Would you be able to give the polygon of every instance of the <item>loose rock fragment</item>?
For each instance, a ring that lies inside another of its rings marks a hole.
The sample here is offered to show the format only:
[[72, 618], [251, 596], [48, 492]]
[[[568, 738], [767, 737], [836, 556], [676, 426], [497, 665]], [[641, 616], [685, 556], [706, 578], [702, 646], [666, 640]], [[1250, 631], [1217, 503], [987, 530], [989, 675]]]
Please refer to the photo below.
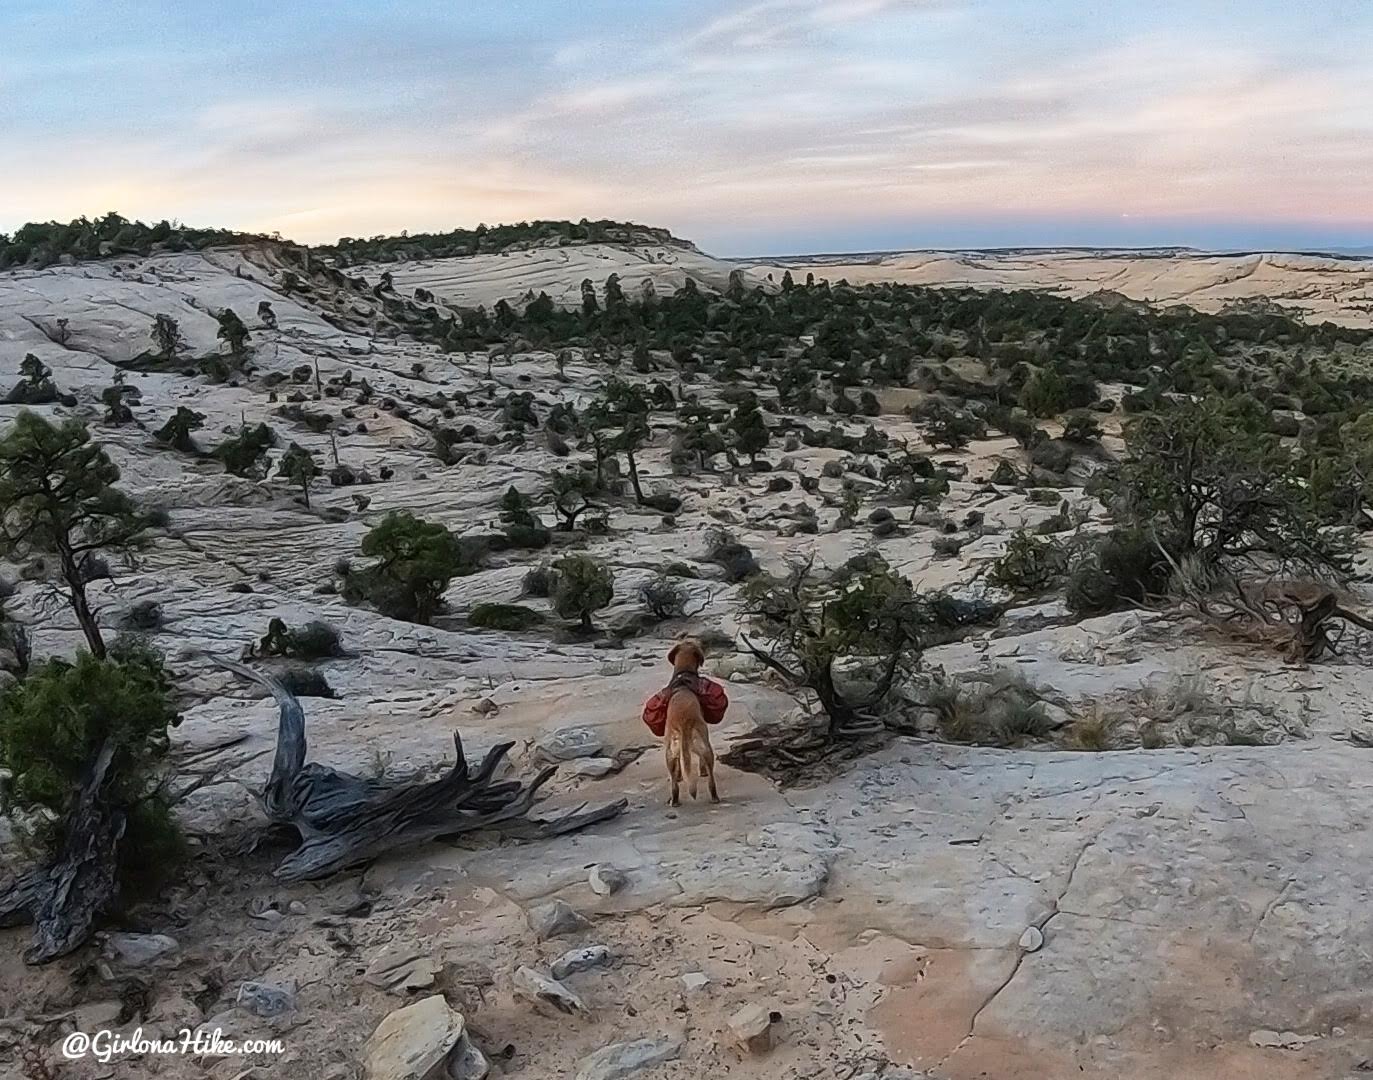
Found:
[[619, 1080], [645, 1068], [675, 1059], [680, 1054], [682, 1041], [672, 1035], [611, 1044], [599, 1049], [586, 1058], [576, 1074], [576, 1080]]
[[464, 1017], [449, 1007], [441, 995], [435, 995], [389, 1013], [364, 1044], [362, 1059], [367, 1080], [425, 1080], [457, 1044], [464, 1031]]
[[593, 945], [584, 948], [569, 950], [551, 964], [551, 973], [555, 979], [563, 979], [570, 975], [595, 968], [608, 966], [614, 960], [610, 949], [603, 945]]
[[729, 1026], [737, 1042], [751, 1053], [758, 1054], [766, 1053], [773, 1046], [772, 1031], [775, 1015], [763, 1005], [752, 1003], [742, 1007], [729, 1019]]
[[536, 1008], [546, 1006], [564, 1014], [586, 1013], [587, 1007], [580, 997], [560, 982], [546, 977], [527, 966], [520, 966], [514, 974], [513, 981], [514, 991], [517, 996], [534, 1004]]
[[590, 869], [589, 882], [592, 891], [598, 895], [605, 896], [611, 895], [621, 890], [629, 882], [626, 874], [613, 866], [602, 864], [598, 864]]
[[527, 917], [528, 924], [541, 941], [577, 932], [588, 928], [590, 924], [584, 917], [564, 901], [556, 900], [551, 903], [539, 906], [529, 911]]

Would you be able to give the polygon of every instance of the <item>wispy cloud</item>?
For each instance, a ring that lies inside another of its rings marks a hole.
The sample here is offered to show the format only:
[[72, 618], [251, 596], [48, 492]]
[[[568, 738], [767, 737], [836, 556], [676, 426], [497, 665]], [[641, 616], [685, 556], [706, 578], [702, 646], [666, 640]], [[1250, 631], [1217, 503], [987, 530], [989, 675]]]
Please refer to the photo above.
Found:
[[1084, 221], [1237, 222], [1344, 227], [1352, 244], [1373, 233], [1373, 70], [1373, 9], [1348, 4], [1338, 24], [1312, 6], [1252, 0], [1241, 26], [1219, 6], [1160, 0], [1148, 8], [1067, 0], [705, 0], [699, 5], [591, 0], [584, 4], [417, 1], [385, 16], [358, 0], [281, 5], [246, 0], [256, 28], [225, 41], [220, 21], [207, 11], [153, 1], [122, 17], [84, 0], [85, 45], [45, 6], [20, 0], [0, 13], [0, 230], [33, 218], [109, 210], [271, 229], [307, 240], [551, 215], [626, 216], [663, 223], [729, 250], [845, 230], [865, 239], [885, 223]]

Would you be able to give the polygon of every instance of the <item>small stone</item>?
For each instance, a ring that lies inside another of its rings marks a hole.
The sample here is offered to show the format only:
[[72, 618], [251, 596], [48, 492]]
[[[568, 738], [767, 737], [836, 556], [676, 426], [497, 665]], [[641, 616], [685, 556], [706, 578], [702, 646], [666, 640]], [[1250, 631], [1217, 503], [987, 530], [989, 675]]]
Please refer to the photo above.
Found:
[[87, 1002], [73, 1008], [71, 1015], [76, 1030], [86, 1032], [107, 1028], [112, 1029], [118, 1026], [117, 1021], [123, 1010], [123, 1003], [115, 999], [101, 1001]]
[[490, 1063], [482, 1052], [471, 1041], [465, 1031], [455, 1048], [450, 1052], [446, 1066], [447, 1076], [452, 1080], [484, 1080], [490, 1071]]
[[292, 900], [288, 906], [288, 912], [293, 915], [304, 915], [309, 912], [306, 906], [301, 900]]
[[536, 756], [554, 763], [589, 757], [597, 756], [604, 745], [603, 737], [593, 729], [585, 727], [574, 727], [561, 729], [539, 739], [536, 744]]
[[432, 987], [442, 966], [412, 946], [394, 946], [383, 951], [368, 966], [364, 978], [370, 984], [393, 993], [402, 994]]
[[1297, 1050], [1308, 1043], [1316, 1041], [1321, 1036], [1313, 1035], [1304, 1035], [1291, 1031], [1285, 1031], [1279, 1032], [1266, 1029], [1259, 1029], [1250, 1033], [1248, 1041], [1255, 1047], [1291, 1050]]
[[589, 875], [589, 885], [594, 893], [601, 896], [609, 896], [619, 891], [628, 883], [628, 877], [624, 872], [612, 866], [604, 864], [597, 864], [591, 868]]
[[756, 1003], [752, 1003], [741, 1007], [729, 1020], [729, 1026], [737, 1042], [751, 1053], [758, 1054], [766, 1053], [772, 1046], [772, 1033], [773, 1017], [768, 1008]]
[[250, 916], [254, 919], [269, 925], [273, 925], [281, 922], [284, 917], [282, 912], [273, 907], [269, 907], [257, 912], [250, 912]]
[[499, 707], [490, 697], [484, 697], [477, 702], [473, 707], [472, 711], [477, 714], [486, 716], [493, 715], [499, 711]]
[[271, 1018], [284, 1015], [295, 1008], [295, 987], [258, 982], [245, 982], [240, 987], [236, 1001], [238, 1005], [247, 1007], [254, 1015], [264, 1018]]
[[680, 976], [680, 980], [684, 987], [689, 992], [695, 992], [701, 990], [711, 982], [709, 976], [702, 972], [689, 972]]
[[449, 1007], [441, 995], [434, 995], [392, 1012], [383, 1019], [364, 1046], [362, 1055], [366, 1077], [370, 1080], [423, 1080], [443, 1061], [458, 1042], [464, 1031], [464, 1017]]
[[563, 979], [570, 975], [595, 968], [608, 966], [613, 961], [613, 955], [608, 947], [603, 945], [593, 945], [583, 948], [569, 950], [553, 962], [550, 969], [555, 979]]
[[112, 933], [105, 938], [105, 953], [108, 958], [128, 966], [141, 966], [168, 958], [179, 949], [179, 943], [172, 937], [160, 934]]
[[548, 1006], [563, 1014], [586, 1013], [586, 1006], [580, 997], [561, 983], [546, 977], [526, 966], [520, 966], [513, 975], [513, 986], [516, 996], [527, 1000], [537, 1007]]
[[1028, 926], [1022, 934], [1019, 940], [1020, 947], [1027, 952], [1034, 952], [1039, 950], [1044, 943], [1044, 937], [1042, 932], [1037, 926]]
[[528, 924], [541, 941], [581, 931], [589, 927], [589, 922], [579, 913], [564, 901], [556, 900], [551, 903], [539, 906], [529, 911], [527, 917]]
[[596, 756], [577, 759], [568, 763], [559, 773], [579, 778], [600, 779], [616, 771], [616, 762], [613, 758]]
[[576, 1080], [619, 1080], [643, 1069], [676, 1059], [680, 1054], [682, 1043], [680, 1039], [672, 1036], [665, 1036], [610, 1044], [594, 1052], [585, 1059], [576, 1074]]

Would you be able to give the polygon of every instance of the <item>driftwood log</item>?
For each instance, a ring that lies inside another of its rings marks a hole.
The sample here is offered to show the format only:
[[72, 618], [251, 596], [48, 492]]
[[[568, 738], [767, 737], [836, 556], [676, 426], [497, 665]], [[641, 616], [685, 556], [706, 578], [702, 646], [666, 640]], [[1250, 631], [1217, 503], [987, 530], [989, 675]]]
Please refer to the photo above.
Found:
[[426, 784], [363, 778], [306, 760], [305, 716], [297, 698], [277, 680], [234, 661], [215, 657], [215, 663], [269, 690], [281, 711], [274, 763], [261, 802], [268, 817], [274, 824], [291, 826], [300, 834], [301, 845], [283, 860], [274, 873], [285, 881], [320, 878], [401, 848], [490, 828], [525, 839], [562, 835], [614, 817], [627, 808], [624, 799], [589, 809], [583, 807], [551, 818], [528, 818], [538, 790], [556, 772], [555, 766], [542, 770], [528, 786], [517, 780], [494, 782], [494, 775], [514, 742], [504, 742], [492, 748], [475, 770], [469, 769], [459, 734], [454, 732], [455, 762], [445, 775]]

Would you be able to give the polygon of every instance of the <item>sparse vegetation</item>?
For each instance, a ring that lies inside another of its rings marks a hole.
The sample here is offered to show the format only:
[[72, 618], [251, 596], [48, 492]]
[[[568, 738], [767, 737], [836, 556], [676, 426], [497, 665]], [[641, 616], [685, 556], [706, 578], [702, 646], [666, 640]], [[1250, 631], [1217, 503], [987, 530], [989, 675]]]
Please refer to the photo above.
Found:
[[563, 618], [577, 618], [584, 633], [593, 630], [592, 614], [609, 604], [613, 597], [614, 583], [613, 572], [607, 565], [587, 555], [567, 555], [555, 563], [556, 578], [551, 595], [554, 610]]
[[937, 713], [940, 735], [949, 742], [986, 746], [1012, 747], [1043, 739], [1052, 731], [1053, 725], [1044, 708], [1039, 695], [1025, 679], [1014, 673], [1002, 671], [976, 683], [945, 678], [934, 683], [928, 693], [927, 705]]

